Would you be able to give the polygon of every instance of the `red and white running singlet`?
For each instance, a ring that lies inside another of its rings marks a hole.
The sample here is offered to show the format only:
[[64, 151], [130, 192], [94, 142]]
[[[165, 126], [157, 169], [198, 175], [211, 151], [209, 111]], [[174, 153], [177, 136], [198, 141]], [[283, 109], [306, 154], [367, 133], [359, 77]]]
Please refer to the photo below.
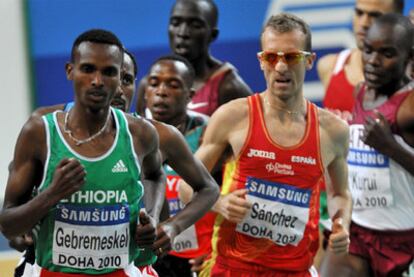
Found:
[[337, 109], [341, 111], [347, 111], [352, 112], [353, 107], [355, 102], [353, 94], [354, 90], [354, 86], [348, 81], [344, 68], [348, 61], [350, 57], [351, 53], [351, 49], [345, 49], [338, 54], [336, 63], [327, 87], [324, 99], [323, 100], [323, 107], [331, 109]]

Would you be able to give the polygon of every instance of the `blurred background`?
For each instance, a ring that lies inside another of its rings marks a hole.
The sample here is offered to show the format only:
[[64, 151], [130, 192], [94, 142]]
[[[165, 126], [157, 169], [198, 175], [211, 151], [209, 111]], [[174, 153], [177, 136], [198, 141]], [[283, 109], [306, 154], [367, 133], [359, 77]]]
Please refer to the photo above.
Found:
[[[161, 55], [169, 53], [167, 30], [169, 13], [174, 0], [0, 0], [0, 60], [2, 64], [0, 68], [0, 118], [1, 122], [0, 149], [0, 204], [2, 204], [7, 177], [7, 167], [12, 158], [14, 144], [19, 131], [33, 109], [37, 107], [72, 101], [73, 97], [71, 83], [66, 80], [64, 68], [65, 62], [69, 60], [72, 43], [79, 34], [90, 28], [101, 28], [110, 30], [119, 36], [124, 44], [136, 57], [139, 69], [138, 80], [146, 73], [151, 62]], [[219, 10], [219, 37], [212, 45], [211, 51], [215, 57], [232, 63], [249, 86], [256, 92], [264, 90], [265, 83], [256, 58], [256, 53], [260, 50], [259, 37], [262, 26], [269, 15], [283, 11], [295, 13], [311, 25], [313, 40], [313, 48], [319, 57], [331, 52], [337, 52], [343, 48], [355, 46], [352, 31], [353, 0], [215, 0]], [[0, 276], [11, 276], [11, 268], [15, 265], [18, 252], [10, 251], [4, 238], [0, 234]], [[307, 75], [304, 88], [305, 96], [312, 101], [320, 103], [323, 91], [314, 67]], [[414, 1], [405, 0], [405, 16], [414, 6]]]

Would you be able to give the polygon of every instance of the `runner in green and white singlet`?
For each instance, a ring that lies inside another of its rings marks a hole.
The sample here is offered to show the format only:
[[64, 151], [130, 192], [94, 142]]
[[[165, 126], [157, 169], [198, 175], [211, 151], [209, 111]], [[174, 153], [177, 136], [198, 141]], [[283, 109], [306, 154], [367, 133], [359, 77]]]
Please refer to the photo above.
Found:
[[139, 256], [139, 250], [133, 239], [138, 216], [139, 202], [143, 193], [143, 189], [140, 179], [140, 170], [137, 158], [133, 153], [132, 140], [125, 117], [120, 110], [112, 109], [117, 127], [116, 137], [113, 145], [105, 155], [91, 159], [81, 156], [72, 149], [63, 138], [61, 131], [56, 125], [56, 113], [44, 116], [48, 137], [48, 155], [44, 173], [45, 178], [40, 186], [39, 191], [46, 189], [50, 184], [57, 165], [61, 159], [74, 157], [79, 160], [87, 172], [85, 184], [81, 189], [70, 196], [61, 200], [41, 221], [39, 234], [35, 239], [37, 261], [38, 265], [52, 271], [79, 273], [79, 269], [86, 269], [81, 272], [93, 274], [110, 272], [115, 268], [123, 268]]
[[[176, 226], [178, 230], [184, 230], [188, 226], [195, 222], [194, 218], [203, 213], [217, 196], [218, 193], [217, 186], [214, 181], [201, 164], [195, 160], [187, 146], [183, 136], [172, 126], [156, 121], [151, 121], [159, 134], [160, 144], [160, 150], [162, 154], [162, 159], [168, 161], [168, 164], [194, 186], [194, 190], [198, 191], [197, 196], [199, 199], [190, 204], [175, 217], [168, 222]], [[133, 55], [125, 50], [122, 68], [121, 84], [112, 100], [111, 105], [124, 111], [128, 111], [135, 91], [135, 79], [137, 72], [137, 67]], [[161, 227], [158, 231], [157, 239], [152, 248], [147, 248], [140, 253], [139, 257], [135, 260], [135, 264], [141, 271], [142, 276], [146, 277], [151, 276], [158, 276], [151, 266], [157, 259], [156, 254], [170, 250], [173, 237]], [[61, 110], [68, 111], [73, 107], [73, 103], [69, 103], [39, 108], [32, 116], [40, 116], [52, 112]], [[19, 277], [23, 275], [20, 272], [28, 270], [32, 265], [28, 263], [19, 267], [16, 271]], [[150, 210], [159, 201], [147, 201], [146, 208]], [[148, 194], [147, 187], [145, 187], [145, 194]], [[159, 198], [160, 195], [153, 195]], [[162, 195], [161, 200], [165, 197]]]
[[[154, 244], [156, 220], [159, 216], [159, 211], [156, 207], [148, 211], [149, 216], [139, 210], [141, 197], [146, 203], [151, 202], [152, 194], [162, 189], [165, 181], [158, 149], [158, 136], [154, 127], [144, 120], [132, 117], [119, 110], [111, 109], [110, 104], [120, 83], [124, 52], [122, 44], [114, 34], [104, 30], [89, 30], [78, 37], [73, 44], [71, 61], [66, 65], [67, 78], [74, 83], [75, 101], [70, 111], [53, 113], [44, 117], [32, 116], [22, 129], [17, 142], [6, 190], [3, 209], [0, 214], [0, 229], [9, 240], [27, 233], [35, 227], [36, 262], [24, 276], [61, 277], [81, 276], [130, 277], [141, 277], [141, 273], [132, 263], [139, 256], [140, 248], [150, 248]], [[166, 224], [164, 228], [167, 234], [170, 226]], [[38, 194], [30, 197], [35, 188]], [[147, 193], [143, 194], [144, 183]]]

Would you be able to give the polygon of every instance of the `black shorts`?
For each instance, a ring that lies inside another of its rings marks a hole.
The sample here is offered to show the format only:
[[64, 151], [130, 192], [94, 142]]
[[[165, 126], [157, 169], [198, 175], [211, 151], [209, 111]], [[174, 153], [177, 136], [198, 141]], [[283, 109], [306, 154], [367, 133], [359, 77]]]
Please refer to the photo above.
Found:
[[157, 272], [159, 276], [166, 277], [192, 277], [191, 265], [189, 263], [189, 259], [177, 257], [172, 255], [166, 255], [162, 257], [159, 257], [153, 267]]

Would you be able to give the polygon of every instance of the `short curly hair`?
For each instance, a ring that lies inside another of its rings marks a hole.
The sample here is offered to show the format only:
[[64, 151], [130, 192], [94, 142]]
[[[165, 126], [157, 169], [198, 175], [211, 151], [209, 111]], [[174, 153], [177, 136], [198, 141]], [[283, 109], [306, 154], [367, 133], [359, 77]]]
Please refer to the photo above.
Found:
[[73, 62], [74, 60], [75, 52], [79, 45], [83, 42], [89, 42], [106, 44], [113, 45], [117, 46], [120, 50], [123, 58], [124, 48], [121, 42], [117, 36], [113, 33], [109, 31], [101, 29], [91, 29], [89, 30], [84, 32], [77, 37], [73, 44], [71, 51], [71, 61]]

